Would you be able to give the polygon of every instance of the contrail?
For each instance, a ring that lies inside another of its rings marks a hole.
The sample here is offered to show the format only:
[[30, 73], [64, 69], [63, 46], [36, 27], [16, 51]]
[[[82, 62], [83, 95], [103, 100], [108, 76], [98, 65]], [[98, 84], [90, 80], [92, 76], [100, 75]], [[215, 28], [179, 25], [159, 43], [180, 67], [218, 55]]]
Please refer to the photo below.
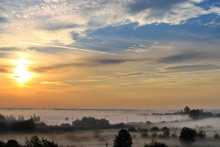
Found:
[[48, 47], [61, 48], [69, 50], [75, 50], [79, 51], [90, 52], [104, 54], [113, 55], [117, 55], [112, 53], [106, 52], [98, 51], [86, 49], [81, 49], [73, 47], [64, 46], [54, 45], [50, 45], [37, 43], [25, 42], [18, 42], [20, 43], [30, 45], [43, 46]]

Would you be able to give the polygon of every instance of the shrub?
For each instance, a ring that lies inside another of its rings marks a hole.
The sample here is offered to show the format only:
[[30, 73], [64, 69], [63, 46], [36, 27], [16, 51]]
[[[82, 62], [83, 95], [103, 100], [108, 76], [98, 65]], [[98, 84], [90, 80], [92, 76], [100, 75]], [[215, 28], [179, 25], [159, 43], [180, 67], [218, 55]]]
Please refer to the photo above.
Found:
[[194, 142], [195, 141], [197, 136], [197, 132], [193, 129], [186, 127], [184, 127], [181, 131], [180, 136], [180, 140], [184, 142]]
[[145, 146], [143, 147], [168, 147], [166, 144], [158, 142], [154, 140], [151, 141], [153, 142], [149, 144], [145, 144]]
[[215, 139], [219, 138], [219, 134], [217, 133], [215, 133], [214, 136], [214, 138], [217, 138]]
[[206, 133], [202, 130], [200, 130], [198, 134], [198, 137], [201, 138], [205, 138], [206, 137]]
[[164, 127], [161, 129], [163, 132], [163, 137], [165, 137], [166, 138], [170, 136], [170, 129], [166, 127]]
[[151, 130], [152, 131], [156, 132], [161, 130], [157, 127], [152, 127]]
[[137, 131], [135, 127], [129, 127], [128, 130], [130, 132], [136, 132]]
[[174, 138], [177, 138], [177, 136], [176, 132], [174, 132], [170, 135]]
[[147, 131], [143, 132], [142, 131], [141, 137], [146, 138], [149, 136]]
[[153, 132], [151, 135], [152, 138], [156, 138], [158, 136], [156, 132]]
[[42, 138], [43, 139], [39, 139], [37, 136], [33, 136], [29, 141], [26, 137], [25, 147], [58, 147], [58, 145], [51, 141], [47, 141], [49, 140]]
[[152, 124], [151, 121], [147, 121], [146, 124]]

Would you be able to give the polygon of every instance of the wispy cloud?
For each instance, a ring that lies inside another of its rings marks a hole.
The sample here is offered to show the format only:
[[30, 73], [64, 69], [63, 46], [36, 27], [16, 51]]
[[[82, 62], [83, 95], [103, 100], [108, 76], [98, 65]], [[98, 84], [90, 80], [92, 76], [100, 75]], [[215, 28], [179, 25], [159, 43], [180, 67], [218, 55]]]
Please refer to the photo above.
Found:
[[60, 86], [67, 86], [70, 84], [64, 83], [66, 82], [56, 81], [43, 81], [39, 84], [45, 85], [49, 85]]
[[69, 50], [73, 50], [87, 52], [97, 53], [102, 54], [115, 55], [117, 54], [106, 52], [93, 50], [85, 49], [78, 48], [66, 46], [56, 45], [42, 44], [38, 43], [26, 42], [18, 42], [22, 44], [26, 44], [36, 46], [48, 47], [59, 48]]
[[214, 70], [219, 70], [220, 68], [220, 66], [219, 65], [209, 64], [197, 64], [195, 65], [185, 65], [173, 66], [165, 68], [165, 72], [166, 71], [172, 72], [170, 71], [177, 72], [185, 72], [183, 71], [190, 72], [199, 71]]
[[124, 59], [116, 58], [93, 58], [91, 59], [86, 59], [76, 62], [70, 62], [58, 64], [51, 65], [45, 66], [36, 67], [31, 69], [32, 71], [39, 72], [45, 72], [53, 70], [56, 70], [64, 68], [79, 67], [94, 67], [108, 65], [115, 65], [130, 62], [139, 62], [146, 61], [146, 59], [132, 59], [128, 58]]

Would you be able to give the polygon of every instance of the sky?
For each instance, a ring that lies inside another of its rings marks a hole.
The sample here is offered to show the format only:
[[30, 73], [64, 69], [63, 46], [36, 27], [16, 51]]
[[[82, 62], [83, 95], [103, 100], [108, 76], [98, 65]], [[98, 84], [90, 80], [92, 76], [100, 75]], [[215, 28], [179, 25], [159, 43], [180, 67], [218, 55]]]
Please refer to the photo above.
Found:
[[0, 103], [0, 107], [59, 108], [96, 108], [145, 109], [182, 108], [186, 105], [197, 108], [220, 108], [220, 102], [220, 40], [220, 0], [0, 0]]

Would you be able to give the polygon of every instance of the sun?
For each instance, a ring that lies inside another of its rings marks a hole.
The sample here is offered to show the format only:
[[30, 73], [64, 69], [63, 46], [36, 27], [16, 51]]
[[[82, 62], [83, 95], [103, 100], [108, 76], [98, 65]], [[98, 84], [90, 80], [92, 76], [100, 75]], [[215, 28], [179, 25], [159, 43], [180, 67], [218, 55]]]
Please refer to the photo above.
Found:
[[16, 65], [16, 66], [12, 75], [12, 78], [16, 80], [18, 83], [23, 84], [29, 80], [32, 76], [32, 73], [28, 71], [27, 66], [28, 68], [28, 61], [26, 59], [22, 58], [19, 59], [15, 61]]

